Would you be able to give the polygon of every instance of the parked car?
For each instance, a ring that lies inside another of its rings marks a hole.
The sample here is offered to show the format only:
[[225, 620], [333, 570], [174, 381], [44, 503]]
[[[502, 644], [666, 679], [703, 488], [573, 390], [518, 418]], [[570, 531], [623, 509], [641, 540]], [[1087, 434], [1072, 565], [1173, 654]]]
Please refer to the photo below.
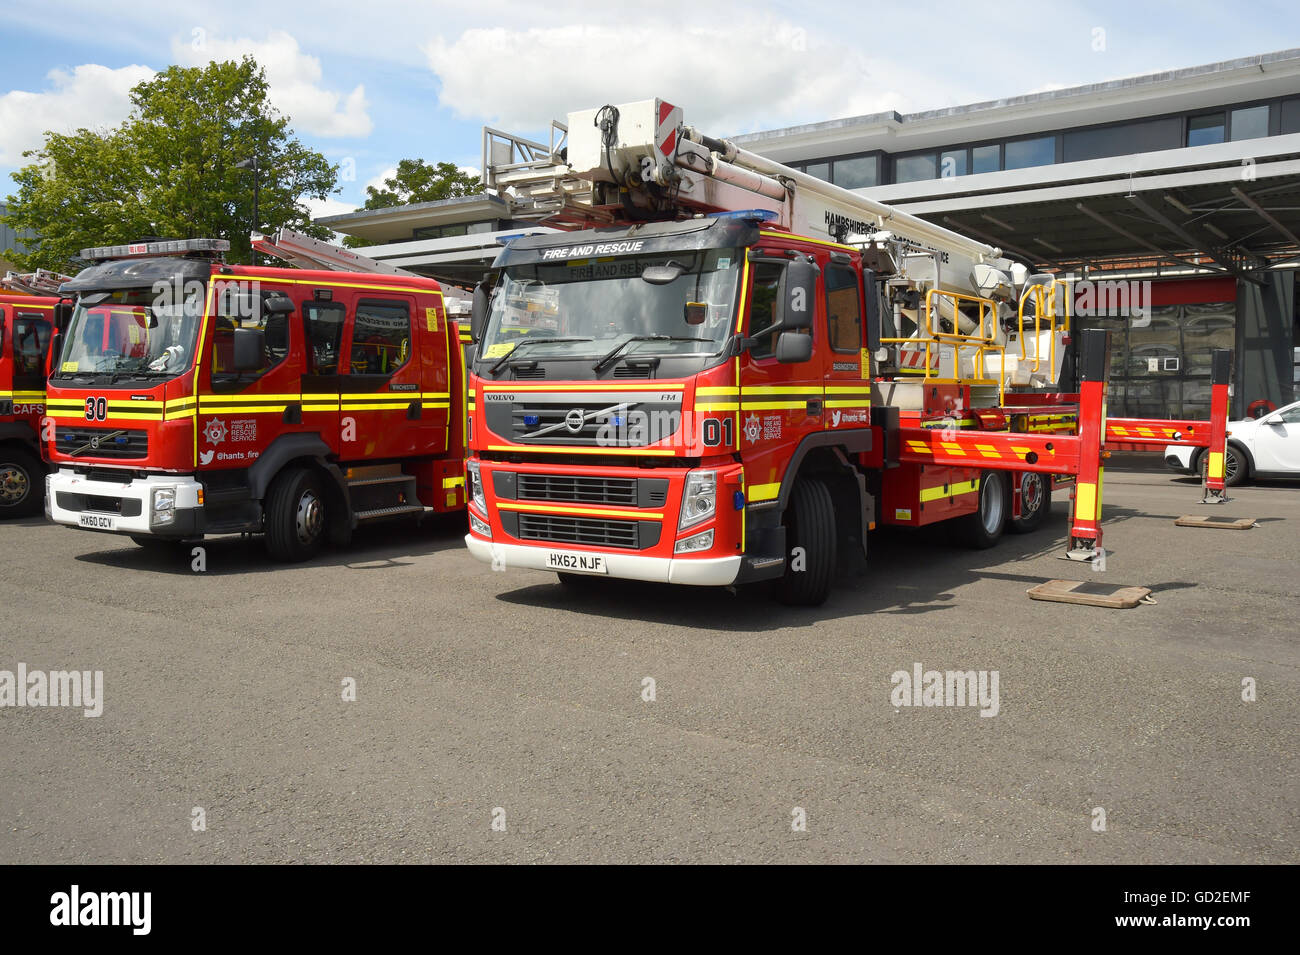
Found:
[[[1228, 441], [1225, 459], [1225, 483], [1230, 486], [1238, 485], [1251, 478], [1264, 479], [1300, 479], [1300, 401], [1256, 418], [1228, 422]], [[1182, 473], [1199, 474], [1206, 449], [1197, 447], [1167, 446], [1163, 455], [1166, 465]]]

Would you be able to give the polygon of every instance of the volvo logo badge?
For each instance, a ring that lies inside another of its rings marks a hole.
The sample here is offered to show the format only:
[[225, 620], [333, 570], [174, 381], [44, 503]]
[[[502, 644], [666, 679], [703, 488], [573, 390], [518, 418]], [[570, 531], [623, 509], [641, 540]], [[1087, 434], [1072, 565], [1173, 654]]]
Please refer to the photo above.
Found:
[[585, 422], [585, 416], [581, 408], [576, 408], [569, 411], [564, 420], [565, 426], [567, 430], [574, 434], [580, 433]]
[[100, 444], [100, 439], [97, 435], [91, 439], [90, 445], [92, 449], [98, 449]]

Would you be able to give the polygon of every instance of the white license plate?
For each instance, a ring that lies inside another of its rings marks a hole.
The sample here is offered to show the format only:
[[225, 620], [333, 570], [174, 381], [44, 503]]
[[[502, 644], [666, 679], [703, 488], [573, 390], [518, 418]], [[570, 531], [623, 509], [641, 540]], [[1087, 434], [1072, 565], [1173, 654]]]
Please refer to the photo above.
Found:
[[604, 557], [599, 555], [583, 554], [575, 554], [557, 551], [549, 551], [547, 559], [548, 568], [558, 571], [595, 574], [608, 574], [608, 568]]
[[88, 514], [82, 514], [78, 517], [80, 526], [88, 528], [104, 530], [113, 530], [115, 526], [115, 522], [113, 517], [104, 515]]

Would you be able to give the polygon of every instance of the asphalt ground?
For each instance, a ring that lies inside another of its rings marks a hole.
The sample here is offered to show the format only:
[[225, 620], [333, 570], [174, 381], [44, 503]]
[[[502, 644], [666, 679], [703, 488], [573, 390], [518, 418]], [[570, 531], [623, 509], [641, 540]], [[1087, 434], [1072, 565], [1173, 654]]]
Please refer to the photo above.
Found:
[[[978, 553], [951, 546], [944, 528], [874, 533], [867, 574], [842, 580], [825, 607], [786, 609], [757, 588], [736, 593], [611, 582], [576, 595], [542, 572], [494, 571], [466, 554], [458, 520], [364, 529], [350, 548], [298, 567], [271, 564], [256, 538], [206, 541], [206, 572], [193, 572], [190, 552], [148, 553], [127, 540], [26, 521], [0, 524], [0, 669], [103, 671], [102, 716], [67, 708], [0, 708], [0, 862], [910, 862], [1271, 863], [1300, 861], [1298, 586], [1300, 486], [1242, 487], [1223, 508], [1200, 507], [1197, 482], [1165, 472], [1108, 470], [1105, 487], [1105, 573], [1062, 560], [1067, 504], [1059, 492], [1049, 526]], [[895, 707], [891, 673], [923, 669], [997, 671], [998, 715], [983, 718], [978, 707]], [[1150, 586], [1157, 603], [1117, 610], [1029, 601], [1025, 589], [1052, 577]], [[1176, 516], [1202, 513], [1259, 519], [1248, 532], [1175, 528]], [[344, 700], [344, 680], [355, 680], [356, 701]]]

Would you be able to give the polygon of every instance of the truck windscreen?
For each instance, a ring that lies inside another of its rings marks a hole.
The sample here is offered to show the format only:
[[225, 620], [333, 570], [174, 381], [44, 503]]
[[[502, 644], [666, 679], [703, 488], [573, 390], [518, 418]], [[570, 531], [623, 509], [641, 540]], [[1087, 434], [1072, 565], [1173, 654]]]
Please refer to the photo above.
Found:
[[[506, 267], [496, 289], [478, 357], [495, 361], [511, 353], [521, 342], [534, 338], [539, 346], [520, 352], [529, 359], [600, 357], [626, 342], [619, 356], [717, 354], [735, 327], [735, 308], [744, 250], [708, 249], [602, 259], [581, 259]], [[542, 339], [564, 339], [548, 345]]]
[[54, 376], [110, 374], [123, 377], [162, 378], [174, 377], [191, 367], [204, 303], [204, 288], [196, 285], [188, 289], [179, 301], [165, 293], [160, 294], [151, 289], [131, 289], [83, 293], [79, 298], [65, 338], [61, 357]]

